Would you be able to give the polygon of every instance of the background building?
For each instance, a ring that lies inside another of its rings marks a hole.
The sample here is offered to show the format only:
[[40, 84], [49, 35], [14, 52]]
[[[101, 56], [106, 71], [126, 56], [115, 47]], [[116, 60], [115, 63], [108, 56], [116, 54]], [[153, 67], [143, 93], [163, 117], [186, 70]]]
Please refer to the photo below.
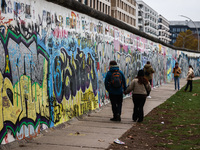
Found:
[[157, 38], [158, 36], [158, 13], [149, 6], [144, 2], [141, 0], [137, 0], [136, 3], [137, 1], [138, 9], [138, 24], [139, 30], [144, 32], [152, 36]]
[[171, 40], [170, 37], [171, 33], [168, 31], [170, 30], [169, 25], [169, 21], [161, 15], [159, 15], [158, 24], [158, 32], [159, 32], [158, 36], [160, 40], [164, 42], [169, 44]]
[[136, 4], [135, 0], [111, 0], [111, 16], [128, 24], [136, 28], [138, 28], [137, 23], [137, 15]]
[[111, 0], [75, 0], [80, 2], [81, 2], [81, 3], [86, 5], [92, 8], [102, 12], [108, 15], [111, 15]]
[[75, 0], [80, 2], [92, 8], [102, 12], [113, 17], [127, 24], [128, 24], [133, 27], [138, 28], [137, 19], [137, 9], [135, 0]]
[[[192, 31], [195, 36], [195, 33], [197, 37], [197, 30], [196, 28], [197, 26], [199, 34], [200, 37], [200, 22], [195, 21], [194, 23], [191, 21], [187, 21], [188, 20], [184, 21], [170, 21], [170, 29], [171, 37], [170, 35], [171, 42], [169, 43], [173, 45], [176, 41], [176, 39], [179, 33], [181, 32], [185, 32], [186, 30], [190, 30]], [[195, 22], [195, 25], [194, 24]], [[196, 27], [195, 26], [196, 25]]]

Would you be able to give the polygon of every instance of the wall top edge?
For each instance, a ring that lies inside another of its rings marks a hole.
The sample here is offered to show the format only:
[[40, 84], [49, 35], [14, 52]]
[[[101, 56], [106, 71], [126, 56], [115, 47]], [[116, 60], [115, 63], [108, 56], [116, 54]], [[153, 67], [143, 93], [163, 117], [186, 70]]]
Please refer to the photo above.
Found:
[[137, 30], [137, 29], [110, 16], [96, 10], [91, 8], [86, 5], [80, 3], [80, 2], [73, 0], [46, 0], [44, 1], [55, 3], [53, 4], [57, 4], [66, 8], [68, 8], [78, 12], [81, 13], [85, 14], [89, 16], [105, 22], [117, 27], [128, 31], [134, 34], [142, 37], [152, 41], [163, 45], [167, 47], [171, 48], [175, 50], [179, 50], [183, 51], [196, 53], [200, 53], [200, 51], [196, 51], [183, 48], [179, 48], [169, 44], [165, 43], [157, 38], [151, 36], [141, 31]]

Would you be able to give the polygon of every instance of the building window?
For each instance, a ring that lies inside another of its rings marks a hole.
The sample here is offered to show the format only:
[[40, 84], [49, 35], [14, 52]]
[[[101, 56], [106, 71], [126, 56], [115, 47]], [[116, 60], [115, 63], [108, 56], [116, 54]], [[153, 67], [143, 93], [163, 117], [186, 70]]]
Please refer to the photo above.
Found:
[[177, 28], [177, 32], [180, 32], [180, 28]]
[[118, 1], [113, 1], [112, 0], [111, 5], [115, 7], [117, 2]]
[[97, 0], [93, 0], [93, 8], [95, 8], [95, 1]]
[[174, 28], [173, 27], [172, 32], [176, 32], [176, 28]]
[[88, 3], [88, 1], [86, 0], [84, 0], [84, 4], [87, 5]]
[[78, 0], [78, 2], [81, 2], [81, 0]]
[[97, 0], [97, 10], [99, 10], [99, 0]]
[[111, 16], [115, 18], [114, 14], [114, 10], [111, 10]]

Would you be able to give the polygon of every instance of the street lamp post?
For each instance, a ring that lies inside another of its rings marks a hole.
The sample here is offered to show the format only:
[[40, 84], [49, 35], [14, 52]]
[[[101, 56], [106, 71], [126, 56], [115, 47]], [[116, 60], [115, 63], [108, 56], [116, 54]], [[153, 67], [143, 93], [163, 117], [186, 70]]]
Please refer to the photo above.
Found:
[[183, 36], [179, 34], [178, 36], [182, 37], [183, 39], [183, 48], [185, 48], [185, 39], [190, 36], [194, 34], [192, 34], [184, 36]]
[[196, 25], [193, 20], [186, 16], [182, 15], [180, 15], [180, 16], [188, 19], [192, 21], [195, 27], [197, 32], [198, 42], [198, 52], [199, 50], [199, 34], [198, 29]]

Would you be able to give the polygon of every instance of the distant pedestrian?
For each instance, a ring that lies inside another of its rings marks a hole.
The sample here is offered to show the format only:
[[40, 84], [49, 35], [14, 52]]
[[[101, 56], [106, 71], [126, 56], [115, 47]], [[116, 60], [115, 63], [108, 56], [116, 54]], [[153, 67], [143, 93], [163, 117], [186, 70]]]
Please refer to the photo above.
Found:
[[123, 72], [119, 70], [119, 66], [118, 66], [116, 61], [112, 60], [114, 61], [110, 61], [109, 67], [109, 71], [107, 73], [105, 80], [105, 87], [109, 94], [110, 101], [111, 101], [113, 116], [114, 117], [109, 120], [113, 121], [121, 121], [121, 113], [123, 98], [123, 94], [126, 89], [126, 83], [125, 78]]
[[[146, 79], [150, 82], [150, 85], [152, 85], [152, 81], [153, 73], [155, 72], [150, 63], [150, 61], [147, 61], [146, 65], [144, 67], [144, 75]], [[147, 93], [147, 98], [151, 98], [150, 93], [151, 92]]]
[[131, 92], [132, 90], [132, 98], [134, 105], [132, 119], [134, 122], [139, 121], [137, 122], [142, 122], [144, 117], [144, 113], [143, 108], [146, 101], [147, 93], [151, 91], [151, 87], [148, 81], [144, 76], [144, 72], [143, 70], [139, 70], [138, 74], [136, 78], [132, 80], [130, 86], [126, 89], [125, 94], [127, 94]]
[[177, 62], [175, 64], [175, 68], [174, 66], [172, 74], [173, 72], [174, 74], [174, 80], [175, 86], [175, 90], [178, 88], [179, 91], [180, 89], [179, 77], [181, 73], [181, 69], [178, 65], [180, 64]]
[[190, 89], [189, 92], [192, 92], [192, 82], [194, 77], [194, 73], [193, 68], [190, 64], [189, 66], [189, 69], [187, 75], [187, 84], [184, 91], [185, 91], [185, 93], [190, 85]]

